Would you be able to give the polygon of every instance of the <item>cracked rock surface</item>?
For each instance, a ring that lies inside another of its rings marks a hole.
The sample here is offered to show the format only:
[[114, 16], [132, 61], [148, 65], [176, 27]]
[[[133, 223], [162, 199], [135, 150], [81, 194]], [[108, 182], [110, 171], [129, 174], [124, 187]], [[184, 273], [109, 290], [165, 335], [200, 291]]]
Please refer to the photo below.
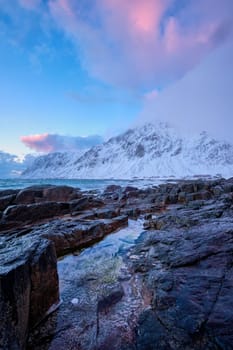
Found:
[[[172, 207], [164, 214], [155, 219], [163, 222], [163, 229], [144, 232], [138, 240], [136, 245], [130, 253], [136, 259], [131, 259], [131, 264], [133, 271], [142, 277], [152, 294], [152, 301], [149, 310], [145, 310], [140, 316], [136, 333], [136, 349], [217, 349], [232, 349], [233, 345], [233, 262], [233, 225], [232, 204], [230, 200], [226, 206], [225, 198], [212, 201], [207, 201], [198, 209], [192, 209], [185, 207]], [[222, 215], [218, 217], [221, 210]]]

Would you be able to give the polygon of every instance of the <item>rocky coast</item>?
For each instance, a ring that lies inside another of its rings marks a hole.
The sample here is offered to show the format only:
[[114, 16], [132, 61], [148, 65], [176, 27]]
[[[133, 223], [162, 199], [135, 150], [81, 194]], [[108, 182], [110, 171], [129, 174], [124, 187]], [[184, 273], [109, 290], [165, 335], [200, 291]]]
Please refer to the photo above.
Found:
[[81, 190], [67, 186], [46, 185], [29, 187], [21, 190], [5, 190], [0, 192], [0, 349], [8, 350], [46, 350], [61, 349], [100, 350], [233, 349], [233, 179], [197, 180], [179, 181], [143, 189], [110, 185], [102, 192]]

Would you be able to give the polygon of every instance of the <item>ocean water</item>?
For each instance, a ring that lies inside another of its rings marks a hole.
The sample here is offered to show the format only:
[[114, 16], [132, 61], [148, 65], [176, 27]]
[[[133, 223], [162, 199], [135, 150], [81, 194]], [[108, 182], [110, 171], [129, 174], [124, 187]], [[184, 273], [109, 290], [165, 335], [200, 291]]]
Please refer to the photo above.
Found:
[[36, 185], [43, 185], [47, 184], [56, 185], [66, 185], [78, 188], [82, 190], [102, 190], [108, 186], [113, 184], [122, 186], [123, 187], [128, 186], [143, 187], [147, 187], [158, 184], [158, 181], [148, 180], [120, 180], [108, 179], [104, 180], [78, 179], [30, 179], [13, 178], [9, 179], [0, 179], [0, 190], [11, 189], [20, 189]]

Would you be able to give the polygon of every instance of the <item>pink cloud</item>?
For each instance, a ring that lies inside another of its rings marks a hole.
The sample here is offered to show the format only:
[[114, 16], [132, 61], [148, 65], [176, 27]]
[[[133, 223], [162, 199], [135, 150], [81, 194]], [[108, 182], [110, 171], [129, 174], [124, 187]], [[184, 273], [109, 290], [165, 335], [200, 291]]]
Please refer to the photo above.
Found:
[[49, 138], [49, 134], [45, 133], [46, 134], [39, 134], [26, 136], [22, 136], [20, 139], [26, 146], [37, 151], [42, 152], [50, 152], [53, 150], [53, 146], [51, 144], [48, 139]]
[[173, 0], [101, 0], [91, 2], [88, 12], [83, 1], [67, 0], [50, 0], [49, 5], [51, 15], [57, 24], [75, 44], [84, 66], [91, 75], [108, 83], [129, 87], [152, 88], [178, 78], [194, 67], [211, 51], [223, 43], [232, 28], [231, 14], [233, 10], [233, 0], [197, 0], [189, 1], [181, 10], [173, 10], [179, 1]]
[[22, 136], [20, 139], [26, 146], [38, 152], [43, 152], [47, 153], [51, 152], [68, 151], [77, 151], [81, 149], [86, 149], [101, 143], [103, 141], [101, 136], [95, 135], [84, 137], [77, 136], [77, 137], [68, 136], [53, 134], [43, 133], [45, 134], [39, 134], [26, 136]]

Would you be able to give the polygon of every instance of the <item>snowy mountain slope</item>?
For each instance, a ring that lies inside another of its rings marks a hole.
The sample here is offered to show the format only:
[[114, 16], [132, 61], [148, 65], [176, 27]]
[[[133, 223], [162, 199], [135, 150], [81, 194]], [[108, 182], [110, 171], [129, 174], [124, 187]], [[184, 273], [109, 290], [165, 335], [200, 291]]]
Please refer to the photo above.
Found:
[[171, 176], [180, 177], [198, 175], [212, 175], [221, 174], [222, 176], [229, 177], [233, 175], [233, 146], [228, 143], [222, 142], [212, 139], [204, 132], [198, 136], [191, 139], [187, 139], [179, 137], [174, 130], [164, 123], [158, 123], [157, 125], [149, 124], [129, 130], [122, 134], [109, 140], [101, 145], [95, 146], [82, 155], [56, 153], [41, 157], [36, 160], [30, 168], [25, 171], [23, 176], [29, 178], [51, 178], [55, 177], [72, 178], [113, 178], [118, 179], [138, 177], [162, 177]]
[[66, 174], [64, 177], [64, 174], [72, 169], [74, 162], [81, 157], [81, 156], [86, 150], [82, 151], [76, 152], [56, 152], [45, 155], [38, 156], [31, 165], [23, 174], [23, 177], [28, 178], [61, 178], [68, 177]]

